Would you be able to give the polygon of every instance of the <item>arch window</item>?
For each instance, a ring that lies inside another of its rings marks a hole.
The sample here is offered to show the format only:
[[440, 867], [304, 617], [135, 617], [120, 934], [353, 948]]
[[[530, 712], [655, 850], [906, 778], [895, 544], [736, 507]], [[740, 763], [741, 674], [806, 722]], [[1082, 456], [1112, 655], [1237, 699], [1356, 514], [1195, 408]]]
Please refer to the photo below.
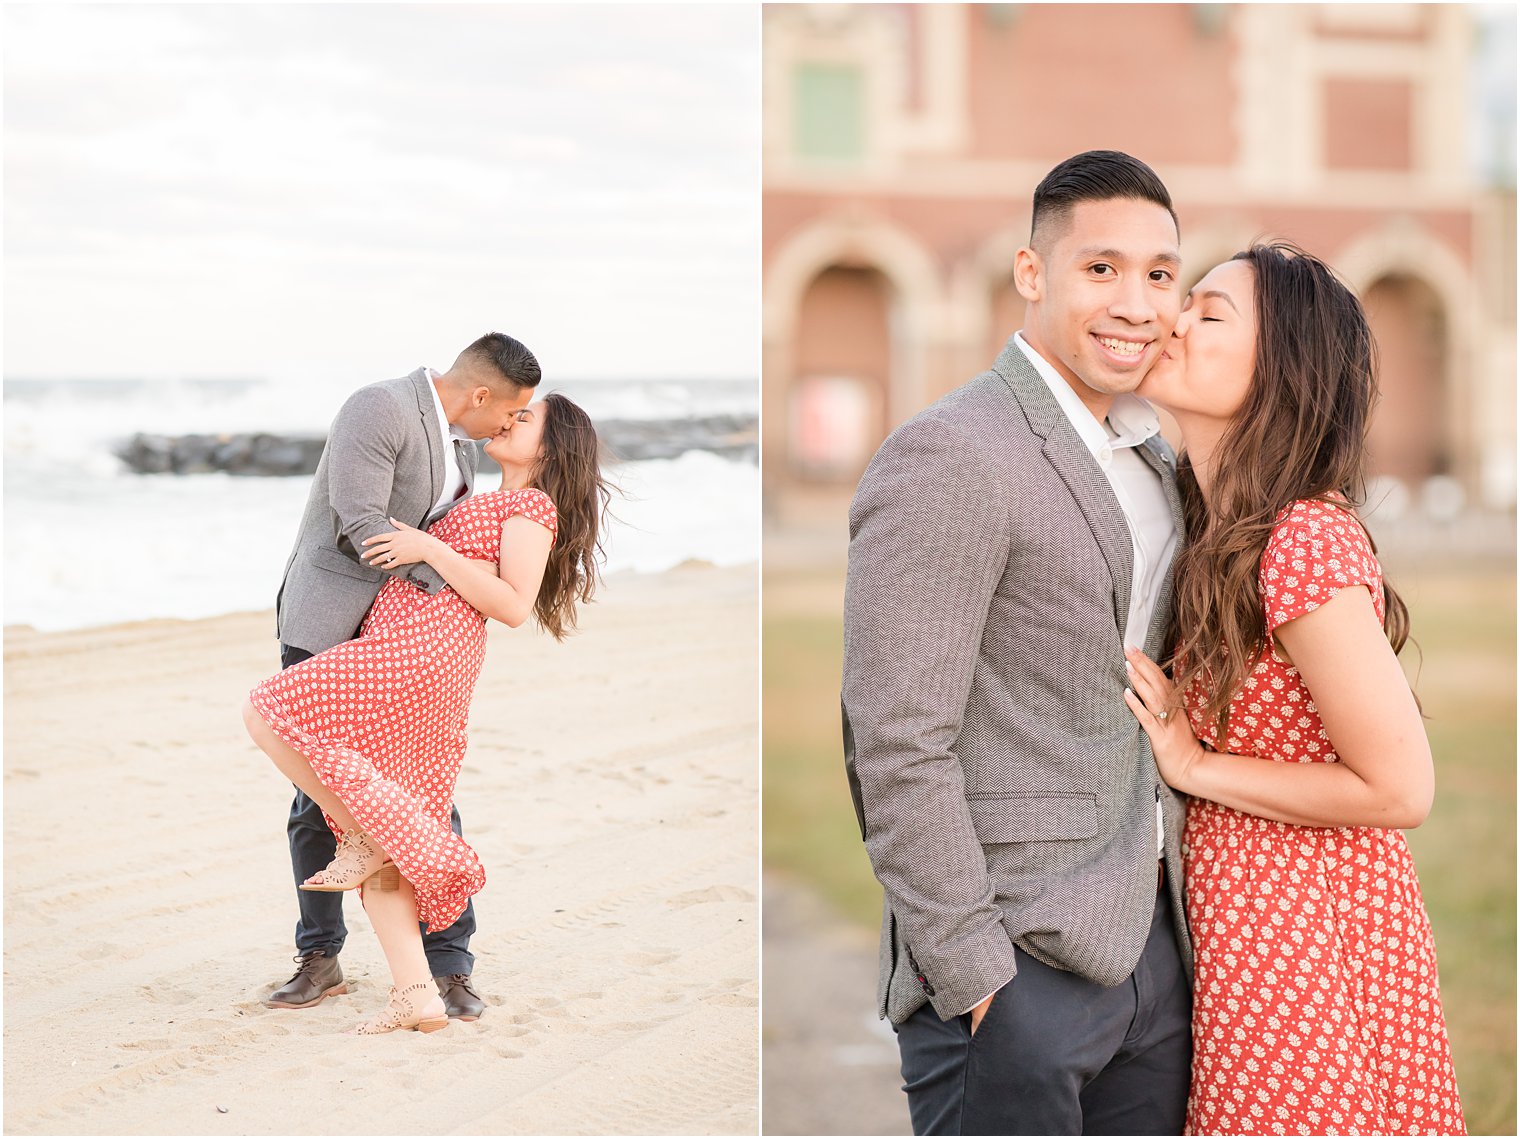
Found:
[[796, 475], [808, 481], [846, 483], [856, 480], [885, 433], [889, 389], [893, 366], [892, 285], [879, 270], [835, 265], [824, 270], [811, 282], [803, 297], [794, 345], [795, 363], [787, 403], [787, 462]]

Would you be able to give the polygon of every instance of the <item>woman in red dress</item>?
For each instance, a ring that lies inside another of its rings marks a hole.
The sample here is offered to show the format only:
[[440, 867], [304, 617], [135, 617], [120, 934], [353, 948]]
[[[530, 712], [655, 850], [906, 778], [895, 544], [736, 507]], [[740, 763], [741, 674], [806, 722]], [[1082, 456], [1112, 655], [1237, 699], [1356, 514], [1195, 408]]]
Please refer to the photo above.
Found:
[[1353, 510], [1363, 490], [1366, 427], [1376, 392], [1373, 340], [1359, 301], [1322, 262], [1286, 244], [1257, 245], [1211, 271], [1189, 294], [1172, 340], [1139, 391], [1172, 413], [1184, 438], [1179, 477], [1189, 542], [1174, 568], [1178, 637], [1171, 678], [1140, 653], [1128, 655], [1133, 688], [1125, 697], [1148, 734], [1163, 778], [1190, 798], [1184, 841], [1187, 911], [1195, 948], [1194, 1047], [1187, 1130], [1193, 1134], [1464, 1134], [1465, 1130], [1440, 1000], [1433, 938], [1403, 829], [1420, 825], [1432, 805], [1434, 769], [1420, 711], [1396, 657], [1407, 636], [1407, 610], [1383, 579], [1371, 541]]
[[356, 1027], [361, 1035], [411, 1027], [430, 1032], [448, 1023], [422, 948], [419, 919], [433, 932], [451, 925], [486, 879], [477, 855], [449, 826], [453, 789], [466, 748], [469, 701], [484, 658], [487, 617], [517, 628], [531, 616], [558, 640], [574, 627], [576, 603], [590, 601], [597, 581], [600, 528], [609, 493], [599, 472], [597, 435], [583, 409], [554, 393], [520, 411], [510, 429], [486, 442], [485, 450], [504, 470], [501, 489], [466, 499], [426, 532], [395, 523], [395, 533], [367, 540], [366, 560], [388, 566], [425, 561], [441, 574], [448, 586], [433, 596], [396, 577], [383, 586], [358, 636], [281, 672], [255, 687], [243, 711], [250, 734], [283, 774], [322, 807], [339, 841], [335, 860], [301, 887], [326, 891], [358, 888], [393, 975], [390, 1001], [380, 1016]]

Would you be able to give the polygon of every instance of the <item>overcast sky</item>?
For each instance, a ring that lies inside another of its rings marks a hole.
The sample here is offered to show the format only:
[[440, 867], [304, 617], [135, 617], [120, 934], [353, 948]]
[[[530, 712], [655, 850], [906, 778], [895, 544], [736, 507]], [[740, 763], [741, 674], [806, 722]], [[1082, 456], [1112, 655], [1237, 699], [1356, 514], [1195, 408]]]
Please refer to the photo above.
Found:
[[458, 348], [492, 328], [521, 337], [554, 377], [747, 378], [758, 374], [759, 19], [757, 6], [347, 5], [6, 5], [4, 12], [4, 370], [6, 377], [309, 377], [351, 384], [398, 375], [424, 362], [445, 368]]

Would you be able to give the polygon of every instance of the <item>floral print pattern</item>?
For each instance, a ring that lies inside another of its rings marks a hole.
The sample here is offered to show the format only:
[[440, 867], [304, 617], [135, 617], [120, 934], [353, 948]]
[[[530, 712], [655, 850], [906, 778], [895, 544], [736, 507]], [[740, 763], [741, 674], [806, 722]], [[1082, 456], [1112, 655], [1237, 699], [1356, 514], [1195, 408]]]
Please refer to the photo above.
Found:
[[[1316, 828], [1274, 822], [1204, 800], [1191, 800], [1184, 835], [1187, 911], [1195, 948], [1194, 1053], [1187, 1126], [1189, 1135], [1466, 1134], [1440, 1001], [1433, 937], [1403, 832], [1364, 827]], [[1313, 611], [1342, 588], [1367, 587], [1383, 617], [1382, 574], [1366, 534], [1349, 508], [1299, 500], [1280, 513], [1262, 559], [1259, 586], [1268, 631]], [[1226, 751], [1281, 763], [1339, 762], [1313, 701], [1297, 671], [1268, 647], [1232, 702]], [[1209, 746], [1217, 746], [1213, 723], [1203, 715], [1204, 687], [1197, 681], [1182, 695], [1193, 729]]]
[[[451, 926], [485, 882], [485, 872], [474, 850], [449, 828], [454, 787], [466, 749], [469, 702], [483, 662], [486, 640], [484, 616], [450, 587], [431, 596], [404, 580], [393, 578], [384, 584], [358, 636], [270, 677], [252, 691], [252, 703], [280, 737], [307, 757], [320, 780], [341, 799], [362, 828], [375, 839], [415, 888], [420, 918], [431, 932]], [[528, 489], [487, 493], [462, 501], [429, 531], [468, 558], [499, 563], [503, 522], [522, 513], [554, 532], [558, 525], [553, 503], [540, 490]]]

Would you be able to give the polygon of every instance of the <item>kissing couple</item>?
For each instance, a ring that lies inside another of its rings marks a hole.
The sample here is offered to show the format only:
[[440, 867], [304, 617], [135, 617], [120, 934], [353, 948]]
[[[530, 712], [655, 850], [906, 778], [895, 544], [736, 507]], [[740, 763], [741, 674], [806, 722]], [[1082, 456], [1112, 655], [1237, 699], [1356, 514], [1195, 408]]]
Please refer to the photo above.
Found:
[[[577, 604], [590, 601], [596, 588], [609, 488], [601, 474], [598, 435], [584, 410], [557, 392], [530, 403], [541, 374], [536, 358], [520, 341], [493, 331], [463, 349], [447, 373], [427, 369], [361, 388], [346, 400], [330, 428], [276, 603], [282, 670], [254, 688], [243, 708], [244, 721], [253, 740], [296, 788], [287, 827], [299, 907], [297, 973], [263, 1000], [270, 1008], [305, 1009], [348, 990], [338, 960], [345, 938], [342, 893], [357, 888], [393, 978], [386, 1008], [353, 1029], [360, 1034], [443, 1029], [450, 1018], [474, 1021], [485, 1009], [472, 983], [474, 914], [470, 899], [485, 885], [484, 867], [463, 836], [452, 795], [467, 745], [466, 719], [485, 653], [488, 618], [516, 628], [531, 619], [558, 641], [575, 628]], [[504, 473], [500, 490], [474, 494], [480, 440]]]
[[[1287, 243], [1254, 243], [1183, 291], [1178, 220], [1167, 189], [1148, 165], [1117, 151], [1088, 151], [1056, 165], [1034, 192], [1030, 238], [1013, 271], [1027, 314], [991, 368], [898, 427], [875, 454], [851, 503], [842, 697], [847, 770], [862, 836], [884, 895], [878, 1010], [895, 1026], [913, 1131], [924, 1134], [1464, 1134], [1439, 992], [1434, 942], [1403, 828], [1419, 826], [1433, 804], [1434, 768], [1418, 705], [1398, 661], [1409, 620], [1355, 511], [1364, 493], [1367, 427], [1376, 395], [1375, 346], [1360, 300], [1321, 260]], [[1171, 413], [1181, 434], [1180, 458], [1161, 437], [1153, 404]]]

